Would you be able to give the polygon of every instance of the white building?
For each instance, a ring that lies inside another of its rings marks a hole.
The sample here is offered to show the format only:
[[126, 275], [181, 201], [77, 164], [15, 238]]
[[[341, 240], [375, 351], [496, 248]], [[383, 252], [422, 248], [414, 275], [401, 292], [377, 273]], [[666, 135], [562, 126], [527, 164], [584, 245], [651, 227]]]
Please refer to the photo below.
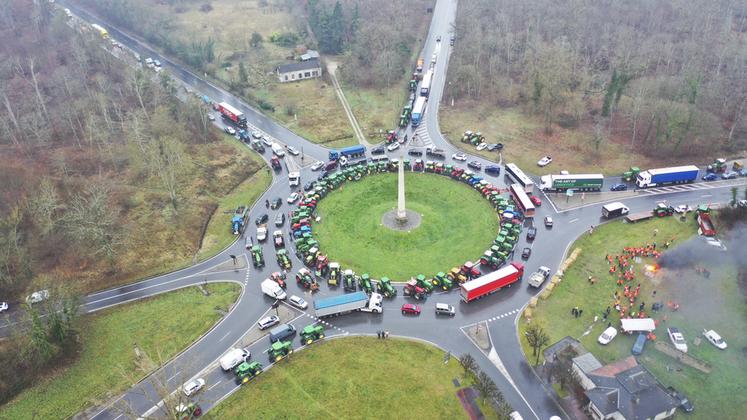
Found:
[[281, 83], [290, 82], [320, 77], [322, 74], [321, 61], [317, 58], [313, 58], [306, 61], [297, 62], [281, 65], [276, 68], [276, 73]]

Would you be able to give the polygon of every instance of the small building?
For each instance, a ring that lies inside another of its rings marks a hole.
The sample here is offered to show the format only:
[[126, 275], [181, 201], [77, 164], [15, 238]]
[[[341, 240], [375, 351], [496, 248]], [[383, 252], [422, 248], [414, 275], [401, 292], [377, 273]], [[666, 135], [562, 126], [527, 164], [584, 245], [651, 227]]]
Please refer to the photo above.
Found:
[[603, 366], [593, 355], [592, 353], [586, 353], [572, 359], [572, 369], [578, 376], [580, 384], [585, 391], [594, 388], [594, 383], [585, 375]]
[[308, 61], [314, 59], [319, 59], [320, 55], [318, 51], [314, 50], [306, 50], [308, 51], [300, 56], [301, 61]]
[[281, 65], [276, 68], [276, 72], [278, 79], [281, 83], [290, 82], [320, 77], [322, 74], [321, 61], [317, 58], [313, 58], [308, 60]]

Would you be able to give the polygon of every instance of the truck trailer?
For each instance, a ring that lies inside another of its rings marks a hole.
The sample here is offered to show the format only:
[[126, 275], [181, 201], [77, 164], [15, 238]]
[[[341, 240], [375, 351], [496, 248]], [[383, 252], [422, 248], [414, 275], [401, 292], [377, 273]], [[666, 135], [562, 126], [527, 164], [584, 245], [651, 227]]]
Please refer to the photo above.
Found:
[[330, 150], [329, 155], [329, 160], [336, 160], [343, 156], [349, 158], [355, 158], [365, 156], [366, 148], [362, 145], [349, 146], [351, 147], [344, 148], [338, 151], [336, 150]]
[[316, 300], [314, 302], [315, 316], [320, 317], [336, 316], [356, 311], [379, 313], [383, 312], [382, 302], [383, 298], [381, 294], [377, 293], [372, 293], [370, 297], [363, 291], [345, 294]]
[[425, 97], [429, 96], [433, 75], [433, 70], [428, 70], [425, 74], [421, 83], [420, 88], [420, 95], [424, 97]]
[[608, 219], [625, 215], [629, 214], [629, 208], [620, 202], [614, 202], [602, 206], [602, 216]]
[[415, 101], [413, 108], [411, 119], [411, 123], [413, 127], [417, 127], [421, 121], [425, 112], [426, 106], [426, 97], [420, 95]]
[[470, 302], [493, 293], [520, 280], [524, 272], [524, 268], [523, 264], [516, 262], [512, 262], [511, 264], [498, 270], [462, 284], [460, 293], [461, 297], [464, 302]]
[[232, 123], [238, 126], [238, 127], [246, 129], [247, 127], [247, 122], [246, 118], [243, 113], [238, 110], [225, 102], [221, 102], [216, 105], [217, 110], [219, 111], [223, 119]]
[[571, 189], [577, 191], [598, 191], [602, 189], [604, 180], [604, 176], [601, 174], [581, 174], [577, 175], [547, 175], [541, 177], [541, 189], [544, 191], [551, 191], [562, 192]]
[[645, 188], [671, 184], [688, 183], [695, 181], [697, 178], [699, 170], [697, 166], [691, 165], [686, 166], [674, 167], [665, 168], [651, 169], [639, 173], [636, 179], [636, 184], [638, 188]]

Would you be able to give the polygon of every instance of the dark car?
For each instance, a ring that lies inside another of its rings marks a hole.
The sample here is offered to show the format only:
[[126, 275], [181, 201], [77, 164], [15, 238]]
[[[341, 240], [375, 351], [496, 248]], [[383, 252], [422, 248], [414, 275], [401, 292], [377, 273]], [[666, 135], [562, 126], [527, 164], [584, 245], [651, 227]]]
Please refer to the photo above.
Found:
[[279, 213], [278, 213], [275, 218], [274, 223], [276, 227], [282, 227], [285, 221], [285, 213], [281, 213], [283, 212]]
[[500, 175], [500, 170], [501, 170], [500, 166], [496, 165], [488, 165], [490, 166], [486, 166], [485, 171], [488, 174], [496, 176]]
[[371, 152], [373, 155], [382, 154], [384, 154], [386, 150], [384, 146], [379, 146], [372, 149]]
[[262, 215], [258, 217], [255, 221], [255, 224], [258, 226], [267, 222], [269, 218], [268, 214], [262, 214]]
[[531, 241], [535, 239], [536, 238], [537, 230], [535, 227], [531, 227], [527, 230], [526, 239], [530, 241]]
[[305, 182], [303, 189], [308, 192], [309, 191], [315, 188], [315, 183], [314, 181], [310, 181], [306, 183]]
[[455, 42], [455, 35], [451, 35], [450, 40], [450, 45], [453, 46]]
[[277, 197], [273, 199], [270, 206], [272, 210], [275, 210], [279, 208], [282, 204], [282, 199], [278, 197]]
[[539, 196], [532, 195], [530, 196], [529, 197], [530, 201], [536, 206], [538, 207], [541, 206], [542, 202]]
[[416, 149], [412, 149], [408, 150], [408, 155], [415, 156], [422, 156], [423, 154], [422, 150]]
[[718, 175], [714, 173], [709, 173], [702, 177], [703, 182], [704, 181], [713, 181], [717, 179], [718, 179]]
[[338, 161], [336, 160], [331, 160], [333, 161], [329, 161], [325, 166], [325, 171], [329, 171], [334, 169], [337, 167], [338, 163]]
[[667, 389], [670, 395], [678, 402], [681, 409], [686, 412], [692, 412], [694, 409], [694, 407], [687, 397], [683, 394], [679, 392], [673, 387], [669, 386]]
[[480, 170], [482, 166], [480, 162], [476, 161], [470, 161], [467, 165], [468, 167], [476, 170]]
[[614, 184], [610, 187], [610, 191], [626, 191], [628, 188], [629, 187], [625, 184], [617, 183], [619, 184]]
[[532, 249], [529, 247], [525, 247], [524, 249], [523, 247], [522, 253], [521, 255], [523, 259], [529, 259], [531, 255]]
[[495, 151], [502, 150], [503, 146], [503, 144], [501, 143], [496, 143], [494, 144], [488, 144], [486, 149], [489, 151]]

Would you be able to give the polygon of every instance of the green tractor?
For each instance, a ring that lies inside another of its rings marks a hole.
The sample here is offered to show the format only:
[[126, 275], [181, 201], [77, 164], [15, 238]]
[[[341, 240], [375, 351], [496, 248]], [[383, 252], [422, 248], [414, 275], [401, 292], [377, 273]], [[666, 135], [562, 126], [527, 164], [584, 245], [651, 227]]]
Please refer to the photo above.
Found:
[[440, 287], [444, 290], [449, 290], [453, 287], [453, 282], [447, 277], [446, 273], [442, 272], [438, 272], [431, 280], [432, 284], [436, 287]]
[[235, 368], [234, 372], [236, 376], [236, 383], [239, 385], [244, 384], [248, 382], [255, 377], [262, 373], [263, 366], [258, 362], [242, 362], [239, 366]]
[[354, 271], [350, 269], [346, 269], [343, 274], [343, 283], [345, 291], [356, 291], [357, 289], [356, 281], [357, 277], [354, 272]]
[[359, 284], [360, 288], [366, 292], [368, 294], [372, 293], [374, 290], [372, 283], [370, 279], [370, 275], [368, 273], [364, 273], [361, 277], [360, 275]]
[[298, 284], [307, 289], [313, 292], [319, 289], [319, 286], [315, 279], [313, 278], [309, 269], [304, 267], [300, 269], [296, 275], [296, 280]]
[[304, 264], [308, 267], [314, 268], [319, 250], [317, 246], [314, 246], [304, 253], [305, 254], [304, 259]]
[[278, 362], [289, 355], [293, 352], [292, 343], [289, 341], [278, 341], [273, 343], [271, 347], [267, 351], [270, 362]]
[[417, 88], [417, 83], [418, 83], [417, 79], [414, 78], [409, 81], [409, 89], [411, 92], [415, 92]]
[[300, 334], [301, 342], [308, 345], [325, 337], [324, 331], [325, 333], [324, 326], [317, 324], [315, 325], [309, 325], [304, 328]]
[[385, 297], [390, 298], [396, 297], [397, 291], [391, 284], [391, 280], [387, 277], [382, 277], [377, 284], [377, 288], [378, 292], [384, 295]]
[[421, 288], [425, 289], [426, 293], [431, 293], [433, 289], [434, 285], [429, 281], [427, 279], [425, 275], [423, 274], [418, 274], [416, 278], [417, 284]]
[[287, 253], [286, 249], [283, 248], [278, 250], [277, 251], [276, 255], [278, 264], [283, 270], [290, 270], [292, 265], [291, 261]]
[[674, 209], [672, 206], [668, 206], [664, 203], [657, 203], [656, 207], [653, 210], [654, 215], [657, 217], [663, 217], [670, 216], [674, 214]]
[[252, 262], [254, 267], [257, 268], [263, 267], [265, 265], [265, 261], [264, 261], [262, 248], [258, 245], [254, 245], [251, 250]]
[[721, 173], [726, 172], [728, 166], [726, 160], [722, 158], [717, 158], [719, 159], [715, 159], [713, 163], [708, 165], [707, 168], [707, 172], [712, 173]]
[[330, 262], [329, 265], [329, 271], [328, 286], [339, 286], [340, 275], [341, 273], [340, 264], [336, 262]]
[[630, 169], [626, 171], [622, 174], [622, 180], [625, 182], [633, 182], [641, 171], [640, 168], [636, 167], [630, 167]]

